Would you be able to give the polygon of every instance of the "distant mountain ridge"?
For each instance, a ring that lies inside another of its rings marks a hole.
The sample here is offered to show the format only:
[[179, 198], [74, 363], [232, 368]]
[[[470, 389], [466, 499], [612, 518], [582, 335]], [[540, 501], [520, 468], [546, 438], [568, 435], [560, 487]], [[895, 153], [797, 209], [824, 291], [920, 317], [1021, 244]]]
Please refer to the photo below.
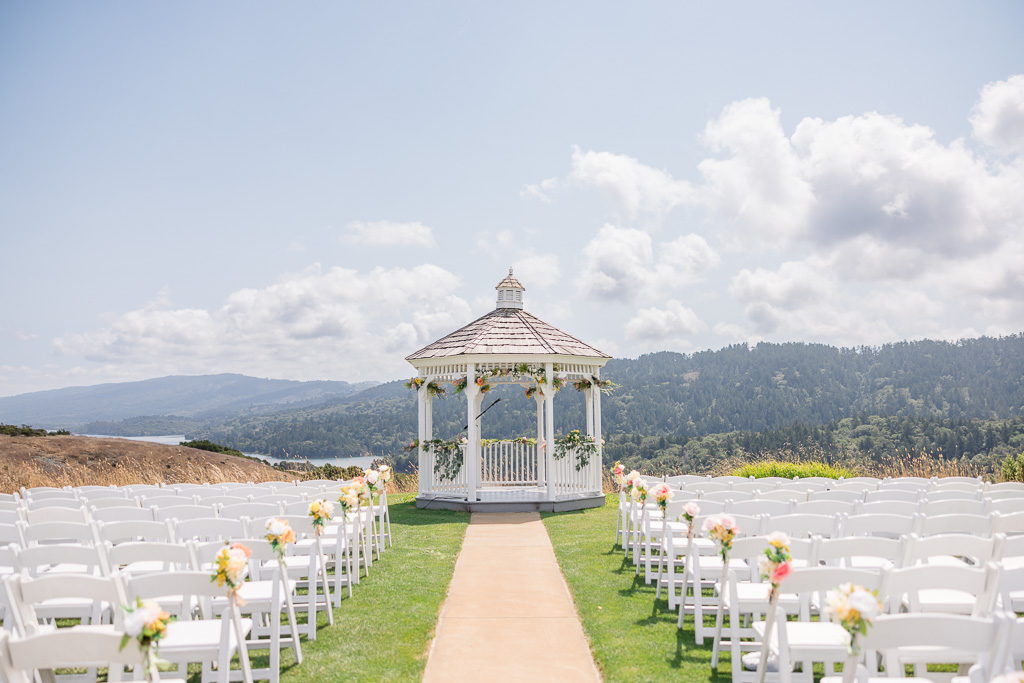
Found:
[[65, 428], [77, 431], [90, 423], [106, 421], [113, 422], [144, 416], [174, 416], [190, 419], [185, 422], [258, 414], [290, 407], [313, 405], [332, 399], [343, 398], [377, 385], [376, 382], [349, 383], [344, 381], [302, 381], [256, 378], [238, 374], [219, 374], [196, 376], [170, 376], [140, 381], [65, 388], [0, 398], [0, 422], [12, 424], [27, 424], [48, 429]]

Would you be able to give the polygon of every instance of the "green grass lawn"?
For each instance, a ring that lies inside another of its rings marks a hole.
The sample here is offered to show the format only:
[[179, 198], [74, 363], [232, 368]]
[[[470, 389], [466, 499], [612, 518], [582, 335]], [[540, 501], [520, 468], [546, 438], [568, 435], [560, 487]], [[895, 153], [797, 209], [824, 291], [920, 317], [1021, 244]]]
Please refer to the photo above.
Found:
[[[421, 680], [428, 650], [469, 520], [469, 514], [435, 510], [417, 510], [414, 503], [415, 493], [390, 496], [393, 544], [370, 569], [370, 574], [354, 587], [352, 598], [344, 597], [340, 608], [334, 611], [335, 624], [328, 627], [326, 612], [319, 613], [317, 640], [302, 642], [303, 664], [296, 666], [292, 650], [282, 650], [282, 683], [298, 683], [328, 681], [365, 682]], [[253, 667], [265, 666], [268, 658], [266, 651], [252, 651]], [[198, 665], [192, 665], [189, 678], [191, 683], [200, 681]], [[300, 614], [297, 621], [304, 622], [305, 616]]]
[[569, 513], [543, 513], [543, 518], [561, 568], [570, 588], [597, 663], [607, 682], [630, 681], [730, 681], [728, 654], [723, 658], [721, 672], [714, 675], [710, 665], [711, 651], [710, 640], [703, 646], [695, 645], [692, 618], [681, 631], [677, 629], [677, 613], [668, 610], [666, 599], [655, 601], [655, 587], [646, 585], [614, 541], [617, 494], [611, 494], [605, 507]]

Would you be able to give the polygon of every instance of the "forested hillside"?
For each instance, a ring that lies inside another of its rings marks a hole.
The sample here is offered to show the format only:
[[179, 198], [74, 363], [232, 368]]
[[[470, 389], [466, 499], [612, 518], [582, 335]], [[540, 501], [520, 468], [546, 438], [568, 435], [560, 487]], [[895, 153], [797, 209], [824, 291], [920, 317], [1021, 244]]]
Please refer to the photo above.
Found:
[[[823, 448], [854, 447], [869, 455], [897, 448], [955, 451], [973, 456], [1003, 446], [1009, 449], [1020, 422], [981, 424], [1024, 416], [1024, 334], [1006, 337], [971, 339], [953, 343], [928, 341], [895, 343], [876, 348], [843, 349], [803, 343], [742, 345], [688, 355], [665, 352], [609, 362], [603, 374], [620, 385], [603, 400], [603, 421], [609, 457], [634, 457], [638, 452], [683, 463], [687, 447], [692, 460], [719, 457], [722, 453], [747, 452], [775, 448], [784, 443], [813, 443]], [[416, 434], [414, 394], [395, 381], [318, 407], [234, 419], [194, 435], [250, 452], [316, 458], [370, 453], [396, 456]], [[489, 392], [484, 407], [501, 398], [483, 419], [485, 438], [531, 436], [535, 430], [535, 403], [515, 387], [502, 387]], [[466, 420], [464, 397], [448, 397], [434, 401], [435, 436], [452, 439], [461, 432]], [[583, 401], [576, 391], [568, 387], [556, 398], [556, 432], [583, 426]], [[711, 442], [711, 452], [689, 443]]]

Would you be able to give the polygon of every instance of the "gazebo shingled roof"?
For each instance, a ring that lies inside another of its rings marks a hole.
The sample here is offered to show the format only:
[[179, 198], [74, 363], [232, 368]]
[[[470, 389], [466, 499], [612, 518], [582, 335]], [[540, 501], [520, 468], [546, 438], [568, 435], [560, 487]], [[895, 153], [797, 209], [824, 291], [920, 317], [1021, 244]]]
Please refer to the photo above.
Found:
[[519, 308], [497, 308], [478, 319], [408, 356], [407, 361], [465, 355], [487, 354], [562, 355], [607, 359], [611, 357]]

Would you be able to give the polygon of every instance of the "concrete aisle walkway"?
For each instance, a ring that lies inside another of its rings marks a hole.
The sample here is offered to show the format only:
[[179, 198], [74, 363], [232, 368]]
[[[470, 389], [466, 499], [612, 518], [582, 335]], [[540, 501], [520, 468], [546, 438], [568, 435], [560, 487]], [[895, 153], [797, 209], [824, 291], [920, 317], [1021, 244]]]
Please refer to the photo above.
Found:
[[567, 587], [560, 572], [548, 534], [537, 513], [473, 513], [441, 614], [424, 675], [425, 683], [468, 681], [601, 681]]

